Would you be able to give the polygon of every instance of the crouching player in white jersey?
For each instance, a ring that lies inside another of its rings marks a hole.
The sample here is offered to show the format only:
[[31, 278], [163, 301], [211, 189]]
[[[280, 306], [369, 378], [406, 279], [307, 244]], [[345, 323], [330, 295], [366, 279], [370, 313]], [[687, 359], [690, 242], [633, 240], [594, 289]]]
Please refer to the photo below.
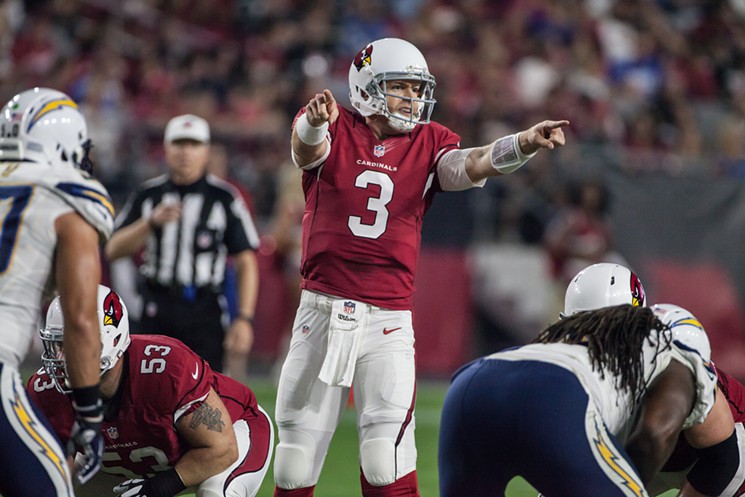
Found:
[[[679, 496], [686, 497], [710, 496], [719, 497], [739, 496], [745, 494], [745, 386], [720, 368], [715, 367], [717, 378], [716, 404], [703, 423], [694, 426], [680, 434], [676, 447], [660, 472], [649, 485], [650, 495], [657, 495], [674, 488], [681, 489]], [[579, 312], [620, 304], [646, 305], [646, 294], [640, 280], [630, 269], [617, 264], [601, 263], [586, 267], [575, 276], [566, 290], [563, 316], [570, 316]]]
[[[273, 429], [271, 421], [247, 386], [212, 370], [207, 362], [177, 339], [159, 335], [130, 335], [127, 309], [117, 293], [100, 284], [97, 302], [102, 350], [100, 359], [101, 393], [104, 400], [104, 419], [102, 425], [105, 444], [103, 468], [90, 482], [78, 489], [78, 497], [172, 497], [188, 488], [201, 497], [255, 497], [269, 466], [273, 448]], [[69, 439], [73, 413], [66, 383], [69, 364], [62, 343], [67, 328], [60, 311], [60, 301], [55, 299], [50, 306], [45, 327], [41, 332], [44, 349], [42, 357], [44, 368], [31, 377], [27, 385], [29, 395], [49, 417], [53, 428], [63, 441]]]
[[91, 177], [92, 165], [88, 157], [90, 145], [85, 121], [76, 104], [65, 94], [52, 89], [36, 88], [17, 94], [3, 107], [0, 120], [0, 390], [2, 401], [0, 414], [0, 493], [5, 497], [52, 497], [73, 495], [72, 477], [63, 448], [43, 417], [27, 399], [18, 370], [37, 331], [42, 305], [53, 297], [51, 291], [56, 287], [63, 300], [62, 312], [70, 326], [64, 340], [70, 364], [69, 377], [75, 413], [70, 443], [85, 456], [76, 480], [84, 483], [99, 470], [103, 445], [100, 431], [101, 413], [99, 381], [100, 337], [96, 323], [95, 297], [101, 273], [98, 245], [110, 236], [113, 225], [113, 208], [105, 188]]
[[648, 496], [645, 486], [664, 464], [675, 444], [679, 431], [703, 422], [715, 402], [716, 376], [708, 361], [710, 352], [707, 336], [690, 314], [682, 308], [650, 308], [625, 305], [584, 312], [562, 319], [543, 330], [531, 344], [502, 351], [472, 362], [455, 374], [443, 406], [438, 455], [441, 497], [503, 495], [509, 480], [520, 475], [541, 492], [553, 497], [600, 496]]

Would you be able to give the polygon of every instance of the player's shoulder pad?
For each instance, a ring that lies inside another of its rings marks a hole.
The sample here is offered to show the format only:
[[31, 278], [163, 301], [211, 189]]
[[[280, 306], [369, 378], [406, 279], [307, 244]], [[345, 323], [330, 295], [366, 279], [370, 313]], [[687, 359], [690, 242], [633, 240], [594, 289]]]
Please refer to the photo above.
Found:
[[37, 402], [43, 404], [42, 408], [48, 405], [64, 404], [66, 399], [64, 394], [57, 391], [51, 378], [42, 367], [38, 370], [27, 380], [26, 387], [27, 393]]
[[56, 195], [69, 205], [97, 230], [103, 240], [107, 240], [113, 231], [114, 221], [114, 208], [110, 197], [105, 187], [88, 173], [76, 168], [46, 162], [42, 159], [36, 158], [38, 160], [27, 160], [18, 171], [17, 178], [34, 184], [47, 190]]
[[702, 422], [707, 416], [714, 404], [717, 381], [717, 376], [711, 361], [711, 350], [709, 340], [704, 328], [695, 316], [684, 308], [670, 304], [659, 304], [652, 307], [653, 313], [665, 324], [669, 327], [672, 341], [672, 346], [670, 350], [671, 357], [687, 366], [693, 372], [696, 394], [696, 398], [693, 408], [684, 422], [683, 429]]
[[106, 188], [98, 181], [84, 171], [68, 166], [50, 163], [36, 155], [32, 154], [29, 158], [19, 163], [14, 163], [11, 180], [32, 184], [37, 187], [45, 189], [57, 196], [70, 206], [98, 231], [103, 240], [108, 239], [113, 231], [114, 221], [114, 207]]
[[114, 223], [114, 207], [106, 188], [98, 181], [91, 177], [87, 178], [78, 171], [72, 170], [69, 175], [60, 175], [53, 179], [52, 190], [70, 205], [88, 222], [97, 230], [103, 240], [107, 240], [112, 234]]
[[195, 381], [201, 381], [204, 374], [203, 360], [180, 340], [163, 335], [136, 334], [131, 336], [132, 340], [129, 350], [136, 362], [151, 362], [156, 359], [152, 364], [159, 364], [160, 373], [156, 375], [147, 374], [148, 382], [151, 383], [163, 380], [170, 387], [175, 388], [185, 381], [190, 385]]
[[679, 306], [672, 304], [657, 304], [652, 307], [653, 312], [661, 321], [669, 326], [671, 330], [673, 344], [686, 351], [694, 352], [700, 356], [705, 364], [711, 363], [711, 348], [708, 336], [703, 326], [694, 315], [687, 310]]

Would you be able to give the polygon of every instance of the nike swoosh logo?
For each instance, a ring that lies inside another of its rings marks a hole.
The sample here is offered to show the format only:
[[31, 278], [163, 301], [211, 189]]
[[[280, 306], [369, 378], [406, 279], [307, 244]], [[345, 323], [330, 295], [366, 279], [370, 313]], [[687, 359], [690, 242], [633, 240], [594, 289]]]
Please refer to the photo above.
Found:
[[401, 329], [401, 327], [398, 327], [394, 328], [384, 328], [383, 333], [385, 335], [387, 335], [391, 333]]
[[196, 368], [194, 373], [192, 373], [192, 377], [196, 380], [198, 378], [199, 374], [199, 366], [200, 365], [196, 364]]

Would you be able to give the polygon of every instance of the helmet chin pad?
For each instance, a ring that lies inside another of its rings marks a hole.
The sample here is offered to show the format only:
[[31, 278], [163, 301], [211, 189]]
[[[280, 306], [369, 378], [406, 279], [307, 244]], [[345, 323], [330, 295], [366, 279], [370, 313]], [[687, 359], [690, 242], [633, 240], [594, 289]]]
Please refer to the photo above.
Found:
[[387, 117], [389, 126], [395, 130], [402, 133], [406, 133], [412, 131], [416, 126], [419, 122], [401, 115], [392, 113], [386, 112]]

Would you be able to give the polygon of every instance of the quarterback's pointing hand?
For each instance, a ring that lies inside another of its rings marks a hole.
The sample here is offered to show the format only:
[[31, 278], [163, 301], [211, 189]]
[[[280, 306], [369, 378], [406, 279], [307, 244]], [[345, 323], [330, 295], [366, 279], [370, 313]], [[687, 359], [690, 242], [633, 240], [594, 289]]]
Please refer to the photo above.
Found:
[[306, 106], [306, 112], [309, 125], [317, 127], [326, 123], [333, 124], [339, 116], [339, 110], [335, 99], [330, 90], [326, 89], [322, 93], [315, 95]]
[[557, 121], [549, 120], [545, 120], [522, 132], [519, 138], [520, 146], [523, 153], [530, 154], [541, 148], [553, 149], [557, 146], [563, 146], [566, 142], [562, 127], [569, 126], [569, 120], [563, 120]]

